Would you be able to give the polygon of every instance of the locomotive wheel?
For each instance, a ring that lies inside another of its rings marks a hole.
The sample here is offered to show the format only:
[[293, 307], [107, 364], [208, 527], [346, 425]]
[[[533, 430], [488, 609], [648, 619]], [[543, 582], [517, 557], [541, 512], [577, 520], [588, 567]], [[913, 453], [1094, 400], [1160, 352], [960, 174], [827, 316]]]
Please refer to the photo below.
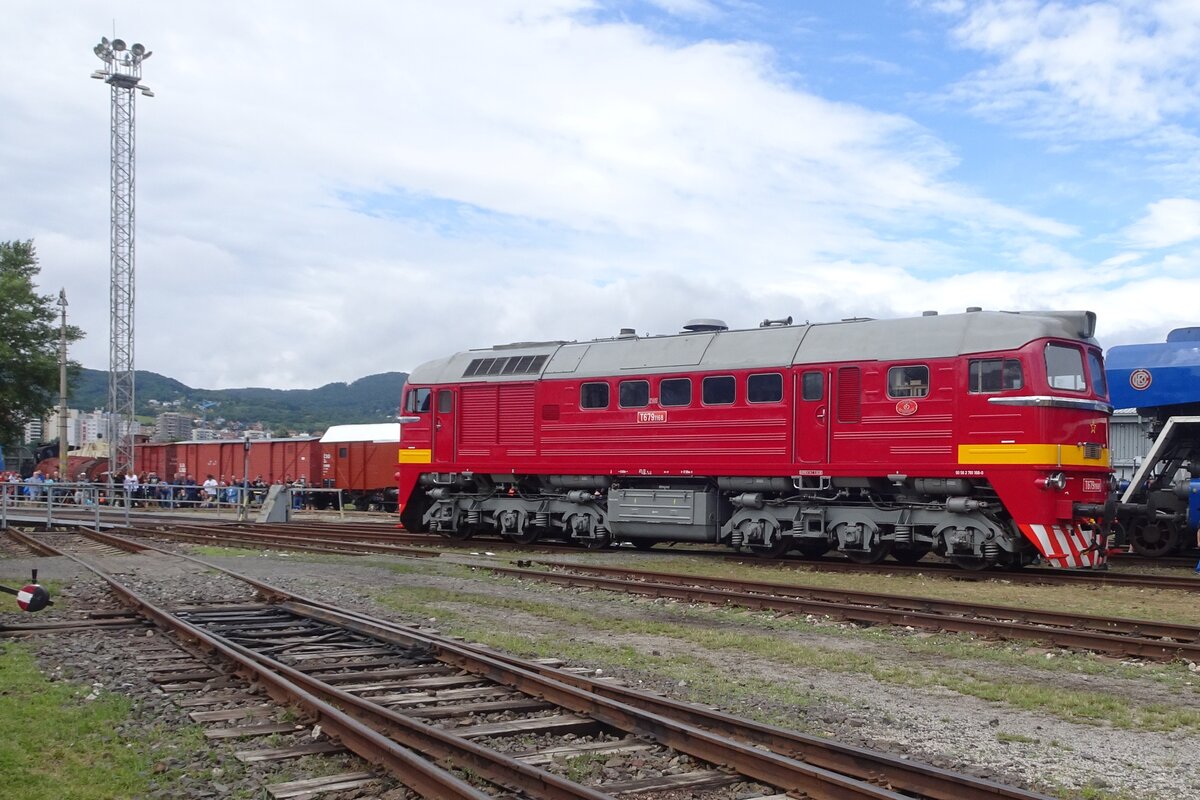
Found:
[[607, 536], [582, 539], [577, 540], [582, 544], [585, 549], [592, 550], [598, 550], [606, 548], [611, 545], [611, 539]]
[[469, 539], [473, 536], [475, 531], [469, 526], [464, 525], [456, 530], [444, 530], [439, 533], [450, 539], [458, 541], [464, 541]]
[[540, 538], [541, 532], [539, 529], [532, 526], [526, 526], [521, 532], [507, 532], [502, 535], [513, 543], [526, 545], [534, 543]]
[[637, 549], [643, 551], [649, 550], [655, 546], [658, 542], [657, 540], [639, 538], [630, 540], [630, 543]]
[[914, 564], [920, 561], [930, 550], [925, 548], [909, 548], [901, 550], [892, 550], [891, 557], [901, 564]]
[[1133, 551], [1144, 557], [1153, 558], [1165, 556], [1175, 551], [1179, 547], [1174, 526], [1166, 522], [1135, 524], [1130, 535], [1130, 541]]
[[889, 548], [886, 543], [880, 543], [868, 550], [843, 550], [844, 555], [852, 562], [865, 565], [878, 563], [884, 559], [888, 554]]

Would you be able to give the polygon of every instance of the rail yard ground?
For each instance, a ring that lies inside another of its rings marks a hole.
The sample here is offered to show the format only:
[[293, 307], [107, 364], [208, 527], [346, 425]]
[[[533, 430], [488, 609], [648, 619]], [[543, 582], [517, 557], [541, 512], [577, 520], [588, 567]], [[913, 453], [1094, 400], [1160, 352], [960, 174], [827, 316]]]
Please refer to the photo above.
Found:
[[[1155, 663], [1084, 654], [1023, 642], [1001, 642], [882, 626], [866, 627], [807, 616], [760, 612], [548, 585], [496, 576], [486, 566], [524, 557], [500, 550], [490, 555], [484, 540], [439, 558], [411, 559], [205, 550], [212, 561], [306, 595], [340, 604], [353, 601], [370, 614], [428, 626], [516, 654], [562, 658], [570, 666], [771, 723], [882, 750], [1070, 798], [1200, 798], [1200, 668], [1189, 662]], [[106, 794], [55, 790], [56, 797], [258, 797], [264, 773], [237, 764], [228, 745], [205, 743], [188, 720], [138, 677], [132, 654], [150, 632], [42, 634], [1, 646], [0, 675], [23, 674], [22, 686], [37, 686], [21, 661], [28, 652], [51, 682], [43, 689], [27, 689], [60, 708], [83, 708], [118, 695], [132, 701], [107, 713], [126, 714], [126, 720], [103, 723], [125, 750], [142, 759], [144, 783]], [[551, 556], [559, 560], [787, 582], [1178, 622], [1195, 623], [1200, 595], [1176, 591], [955, 581], [940, 577], [818, 573], [776, 569], [752, 559], [738, 562], [622, 550]], [[21, 584], [35, 565], [56, 594], [56, 606], [38, 616], [3, 613], [0, 623], [48, 621], [69, 611], [111, 604], [98, 581], [64, 559], [10, 557], [0, 561], [0, 584]], [[213, 598], [219, 580], [185, 576], [154, 556], [106, 556], [104, 564], [154, 593], [185, 603]], [[407, 796], [384, 785], [336, 797]], [[78, 734], [99, 760], [113, 740]], [[63, 720], [54, 724], [90, 730], [94, 723]], [[22, 787], [0, 784], [5, 797]], [[23, 734], [10, 729], [9, 748]], [[79, 688], [62, 694], [64, 681]]]

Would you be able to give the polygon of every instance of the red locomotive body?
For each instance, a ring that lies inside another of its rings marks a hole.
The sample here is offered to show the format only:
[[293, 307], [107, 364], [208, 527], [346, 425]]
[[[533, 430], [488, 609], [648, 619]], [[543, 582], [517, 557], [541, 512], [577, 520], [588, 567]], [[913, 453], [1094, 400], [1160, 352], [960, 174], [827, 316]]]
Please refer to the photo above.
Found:
[[464, 538], [478, 531], [494, 531], [522, 542], [553, 535], [597, 546], [619, 539], [643, 546], [670, 540], [721, 542], [772, 556], [794, 549], [813, 556], [835, 548], [858, 562], [874, 562], [888, 555], [911, 562], [934, 550], [967, 567], [1026, 563], [1040, 555], [1056, 567], [1097, 566], [1105, 561], [1094, 519], [1108, 493], [1107, 395], [1091, 312], [972, 313], [812, 325], [768, 324], [756, 330], [731, 331], [715, 321], [700, 321], [676, 336], [520, 344], [458, 354], [414, 369], [404, 395], [398, 483], [405, 527]]

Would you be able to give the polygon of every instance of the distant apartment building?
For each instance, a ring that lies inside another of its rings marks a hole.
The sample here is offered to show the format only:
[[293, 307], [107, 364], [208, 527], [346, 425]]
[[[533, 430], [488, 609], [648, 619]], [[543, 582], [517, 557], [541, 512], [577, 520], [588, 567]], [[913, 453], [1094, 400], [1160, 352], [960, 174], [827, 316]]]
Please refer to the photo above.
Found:
[[35, 420], [25, 424], [24, 429], [24, 438], [23, 442], [26, 444], [35, 444], [43, 441], [44, 423], [42, 420]]
[[190, 416], [176, 412], [164, 412], [157, 416], [155, 422], [155, 429], [152, 440], [159, 442], [179, 441], [188, 439], [192, 434], [192, 428], [193, 420]]

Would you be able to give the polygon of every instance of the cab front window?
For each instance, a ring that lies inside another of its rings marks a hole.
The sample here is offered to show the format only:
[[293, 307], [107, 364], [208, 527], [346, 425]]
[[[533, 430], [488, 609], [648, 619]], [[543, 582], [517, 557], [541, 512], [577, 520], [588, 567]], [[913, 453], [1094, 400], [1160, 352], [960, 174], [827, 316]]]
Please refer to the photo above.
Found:
[[1103, 397], [1107, 397], [1108, 395], [1104, 368], [1101, 356], [1097, 351], [1088, 350], [1088, 364], [1092, 382], [1092, 386], [1094, 393]]
[[1075, 392], [1084, 392], [1088, 389], [1084, 369], [1082, 352], [1076, 347], [1051, 343], [1046, 346], [1045, 357], [1047, 380], [1051, 388]]

